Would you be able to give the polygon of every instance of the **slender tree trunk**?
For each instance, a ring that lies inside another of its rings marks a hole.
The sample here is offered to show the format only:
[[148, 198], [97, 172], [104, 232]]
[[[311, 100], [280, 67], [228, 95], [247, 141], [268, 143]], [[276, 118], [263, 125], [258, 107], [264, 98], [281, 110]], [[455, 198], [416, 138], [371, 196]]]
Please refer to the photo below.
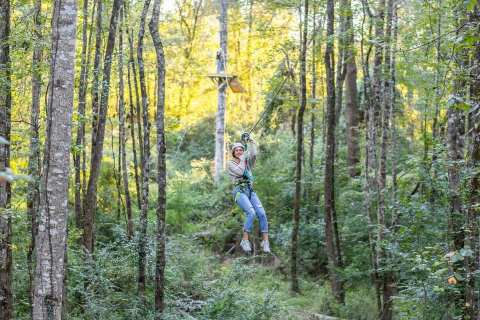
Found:
[[99, 102], [100, 98], [99, 98], [101, 78], [100, 72], [101, 64], [102, 37], [103, 31], [102, 24], [103, 26], [103, 0], [97, 0], [97, 7], [95, 26], [96, 24], [95, 45], [94, 56], [93, 71], [92, 94], [92, 133], [91, 138], [92, 142], [92, 146], [94, 145], [98, 130], [97, 126], [98, 118]]
[[295, 193], [293, 219], [292, 241], [291, 258], [291, 288], [292, 292], [299, 293], [300, 291], [297, 267], [298, 261], [299, 239], [300, 211], [302, 196], [301, 198], [302, 170], [303, 140], [303, 126], [304, 114], [306, 107], [306, 61], [307, 47], [308, 25], [308, 12], [309, 2], [308, 0], [304, 0], [304, 6], [303, 29], [300, 57], [300, 106], [297, 118], [297, 136], [296, 159], [295, 182]]
[[69, 163], [71, 140], [71, 119], [73, 107], [75, 47], [76, 43], [76, 1], [70, 0], [54, 1], [54, 8], [52, 20], [52, 54], [47, 112], [46, 139], [41, 185], [38, 231], [36, 239], [36, 263], [33, 304], [33, 319], [62, 319], [64, 296], [65, 256], [67, 229], [68, 201], [68, 185]]
[[[467, 168], [473, 173], [468, 183], [468, 201], [466, 218], [465, 241], [465, 247], [470, 247], [473, 255], [465, 257], [466, 280], [464, 319], [480, 319], [480, 299], [478, 295], [478, 290], [480, 289], [478, 271], [480, 267], [479, 219], [480, 213], [480, 173], [477, 168], [480, 168], [480, 59], [480, 40], [477, 39], [471, 51], [469, 80], [470, 84], [470, 97], [472, 101], [468, 119], [469, 128], [468, 133], [468, 137], [469, 147], [467, 161]], [[473, 35], [477, 35], [480, 31], [480, 6], [478, 3], [469, 14], [470, 29], [469, 32]]]
[[336, 67], [336, 76], [335, 85], [336, 83], [335, 91], [336, 89], [335, 98], [335, 119], [336, 123], [338, 125], [341, 114], [343, 106], [343, 90], [344, 82], [346, 74], [346, 62], [345, 58], [346, 50], [345, 46], [346, 44], [346, 35], [345, 31], [346, 21], [346, 10], [344, 1], [341, 1], [339, 8], [339, 20], [338, 25], [339, 25], [337, 38], [338, 48], [338, 57]]
[[[440, 88], [441, 72], [441, 68], [440, 64], [442, 60], [441, 53], [441, 39], [442, 13], [441, 7], [442, 5], [442, 0], [437, 0], [438, 7], [437, 24], [437, 40], [435, 45], [436, 53], [435, 79], [435, 112], [432, 125], [432, 139], [434, 143], [437, 138], [438, 132], [438, 120], [440, 109], [441, 90]], [[433, 163], [436, 159], [436, 153], [433, 153], [432, 158]]]
[[[135, 123], [137, 127], [138, 140], [139, 144], [139, 148], [140, 164], [143, 160], [143, 150], [142, 127], [140, 119], [141, 108], [140, 107], [140, 99], [138, 89], [137, 77], [137, 73], [135, 65], [133, 45], [133, 30], [131, 30], [129, 34], [129, 54], [130, 52], [128, 75], [130, 104], [131, 124], [132, 145], [134, 156], [134, 167], [135, 181], [137, 200], [138, 208], [141, 209], [141, 198], [140, 179], [140, 175], [138, 172], [138, 161], [136, 149], [136, 142], [134, 132]], [[133, 84], [135, 91], [135, 112], [134, 109], [134, 105], [133, 103], [130, 73], [131, 69], [133, 76]]]
[[313, 178], [314, 170], [314, 160], [315, 138], [315, 125], [316, 119], [315, 114], [316, 110], [316, 103], [317, 77], [316, 64], [317, 62], [316, 57], [317, 51], [316, 44], [317, 46], [316, 39], [317, 35], [316, 20], [317, 8], [314, 4], [313, 13], [312, 40], [312, 48], [311, 53], [312, 57], [311, 72], [311, 97], [313, 102], [312, 105], [310, 124], [310, 141], [309, 164], [310, 174]]
[[390, 116], [391, 106], [393, 90], [392, 90], [391, 67], [391, 40], [393, 16], [393, 9], [395, 4], [395, 0], [388, 0], [387, 5], [387, 14], [384, 47], [384, 58], [385, 58], [383, 71], [384, 85], [382, 112], [382, 136], [379, 175], [379, 188], [378, 221], [378, 255], [382, 271], [382, 292], [383, 290], [381, 317], [382, 320], [391, 320], [393, 315], [393, 310], [392, 297], [395, 290], [393, 280], [394, 276], [392, 271], [387, 268], [387, 256], [382, 243], [384, 242], [387, 227], [385, 218], [386, 212], [386, 203], [387, 187], [386, 183], [387, 175], [387, 153], [389, 152]]
[[82, 218], [83, 214], [82, 203], [82, 192], [81, 169], [81, 155], [84, 148], [85, 127], [85, 123], [84, 119], [85, 115], [86, 93], [88, 73], [87, 56], [88, 47], [87, 44], [88, 10], [88, 0], [84, 0], [83, 3], [82, 15], [83, 20], [82, 25], [82, 41], [81, 64], [79, 87], [78, 106], [78, 112], [79, 122], [76, 137], [75, 148], [73, 152], [73, 156], [75, 172], [75, 221], [78, 228], [82, 227]]
[[160, 0], [154, 0], [152, 17], [149, 24], [149, 28], [152, 38], [156, 53], [157, 77], [158, 81], [156, 90], [157, 94], [156, 117], [156, 133], [157, 137], [156, 141], [157, 153], [157, 182], [158, 186], [157, 207], [156, 211], [157, 219], [156, 244], [155, 290], [155, 303], [156, 319], [162, 319], [161, 314], [164, 309], [164, 294], [165, 280], [164, 275], [165, 263], [165, 244], [166, 240], [165, 229], [166, 195], [166, 155], [165, 132], [164, 122], [165, 102], [165, 62], [163, 46], [159, 33], [158, 25], [160, 6]]
[[133, 232], [132, 209], [128, 178], [128, 170], [126, 156], [126, 140], [125, 117], [124, 88], [123, 58], [124, 51], [123, 50], [123, 28], [124, 26], [123, 21], [124, 13], [123, 11], [124, 5], [121, 10], [121, 19], [119, 27], [118, 69], [119, 85], [119, 119], [120, 117], [119, 129], [120, 133], [119, 135], [121, 150], [120, 159], [121, 157], [122, 180], [125, 197], [125, 202], [127, 218], [127, 237], [131, 239]]
[[373, 18], [367, 1], [362, 0], [363, 13], [362, 30], [361, 53], [364, 81], [364, 101], [363, 101], [365, 112], [366, 133], [365, 152], [365, 168], [364, 172], [365, 180], [364, 190], [365, 198], [365, 208], [366, 214], [369, 224], [369, 229], [368, 233], [369, 237], [370, 256], [372, 267], [371, 279], [375, 287], [377, 307], [380, 312], [382, 304], [378, 272], [378, 265], [376, 243], [374, 239], [374, 227], [376, 224], [376, 218], [374, 214], [374, 203], [373, 196], [376, 191], [377, 157], [376, 150], [375, 106], [373, 100], [373, 89], [372, 80], [370, 76], [370, 56], [373, 46], [371, 43], [368, 47], [367, 52], [364, 52], [364, 41], [363, 27], [366, 17], [369, 16], [368, 38], [371, 38], [373, 26]]
[[40, 152], [39, 129], [40, 100], [42, 80], [40, 71], [43, 47], [41, 43], [42, 39], [41, 29], [42, 27], [41, 4], [41, 0], [36, 0], [34, 6], [34, 34], [33, 45], [32, 68], [32, 97], [30, 125], [30, 147], [28, 163], [28, 173], [31, 178], [28, 184], [27, 207], [27, 213], [30, 220], [30, 226], [31, 242], [27, 254], [27, 258], [29, 278], [29, 298], [30, 306], [33, 306], [33, 281], [34, 273], [33, 256], [35, 248], [35, 238], [37, 230], [37, 215], [39, 207], [39, 190], [41, 158]]
[[138, 291], [141, 298], [144, 299], [146, 282], [146, 255], [148, 214], [149, 180], [150, 146], [150, 125], [148, 117], [149, 111], [149, 103], [147, 93], [143, 57], [143, 42], [145, 30], [145, 25], [146, 17], [150, 3], [150, 0], [145, 0], [144, 7], [141, 16], [140, 28], [138, 35], [137, 60], [138, 59], [140, 87], [142, 98], [143, 128], [143, 152], [141, 168], [141, 206], [138, 250], [139, 254], [138, 283]]
[[[100, 85], [101, 81], [100, 77], [101, 59], [102, 37], [102, 32], [103, 0], [97, 0], [97, 8], [95, 22], [95, 45], [93, 67], [92, 96], [92, 119], [91, 148], [91, 152], [93, 152], [93, 147], [96, 143], [98, 128], [97, 129], [98, 115], [98, 110]], [[82, 222], [83, 232], [82, 243], [85, 249], [92, 253], [93, 245], [93, 231], [94, 225], [93, 216], [89, 217], [87, 214], [87, 207], [88, 185], [93, 176], [91, 176], [92, 170], [90, 167], [90, 176], [88, 182], [84, 181], [84, 184], [87, 184], [87, 192], [83, 194], [84, 198], [82, 202], [83, 206]], [[81, 102], [80, 98], [78, 102]]]
[[347, 142], [347, 164], [349, 168], [349, 174], [352, 178], [360, 175], [360, 171], [358, 166], [360, 161], [358, 136], [359, 136], [358, 124], [359, 126], [357, 99], [357, 70], [355, 58], [355, 48], [353, 22], [353, 15], [351, 5], [351, 0], [343, 0], [344, 4], [341, 6], [344, 8], [345, 22], [345, 53], [346, 75], [346, 90], [345, 94], [346, 98], [346, 112], [347, 132], [346, 136]]
[[[248, 27], [247, 38], [246, 51], [247, 73], [246, 71], [247, 77], [246, 82], [247, 86], [246, 105], [247, 110], [250, 111], [251, 109], [253, 97], [253, 80], [252, 82], [254, 68], [253, 67], [254, 63], [252, 60], [252, 34], [254, 18], [254, 6], [255, 0], [249, 0], [248, 5], [249, 9], [248, 10]], [[258, 108], [254, 111], [258, 111]]]
[[[82, 12], [83, 19], [82, 26], [82, 40], [81, 67], [79, 83], [78, 100], [78, 124], [75, 142], [75, 148], [73, 152], [73, 156], [75, 172], [75, 220], [77, 228], [83, 228], [83, 211], [82, 200], [85, 196], [86, 164], [86, 149], [85, 130], [86, 98], [88, 83], [88, 79], [91, 56], [90, 52], [93, 30], [91, 30], [87, 42], [88, 19], [88, 0], [84, 0]], [[94, 21], [95, 10], [98, 0], [94, 0], [91, 20]], [[100, 51], [100, 43], [98, 43], [98, 54]], [[98, 65], [93, 69], [98, 71]], [[95, 84], [98, 86], [98, 82]]]
[[107, 112], [110, 87], [110, 80], [113, 50], [115, 46], [115, 39], [118, 20], [118, 13], [122, 4], [122, 0], [114, 0], [112, 10], [108, 36], [105, 53], [102, 81], [102, 89], [100, 102], [98, 112], [97, 130], [92, 142], [90, 174], [88, 183], [87, 192], [84, 202], [84, 233], [83, 238], [84, 246], [90, 254], [94, 252], [94, 225], [96, 206], [96, 201], [97, 181], [99, 176], [103, 150], [106, 116]]
[[[119, 140], [118, 146], [119, 150], [118, 151], [118, 164], [117, 159], [115, 151], [114, 134], [113, 135], [114, 129], [114, 125], [110, 118], [109, 120], [111, 127], [111, 150], [113, 163], [112, 172], [114, 178], [117, 195], [117, 207], [116, 205], [117, 213], [117, 221], [121, 221], [120, 220], [122, 216], [123, 208], [122, 189], [121, 166], [121, 156], [122, 150], [121, 152], [122, 147]], [[117, 107], [117, 115], [119, 115], [119, 111]], [[117, 96], [117, 102], [119, 100]], [[118, 171], [116, 170], [118, 165]], [[120, 119], [117, 120], [120, 122]], [[119, 108], [118, 104], [117, 105]]]
[[381, 113], [382, 100], [383, 84], [383, 76], [382, 69], [383, 65], [384, 49], [384, 44], [385, 12], [385, 0], [378, 0], [376, 15], [374, 20], [375, 22], [375, 35], [374, 56], [373, 77], [372, 81], [373, 91], [373, 101], [375, 109], [375, 124], [378, 124]]
[[[469, 203], [466, 220], [467, 227], [465, 237], [465, 246], [470, 248], [473, 253], [471, 257], [466, 257], [466, 289], [465, 298], [466, 306], [465, 315], [473, 319], [480, 319], [480, 303], [478, 295], [479, 286], [478, 281], [479, 277], [476, 272], [480, 267], [479, 240], [479, 227], [478, 218], [480, 214], [478, 206], [480, 202], [480, 175], [477, 170], [480, 166], [480, 115], [480, 96], [478, 90], [475, 101], [476, 105], [470, 113], [469, 123], [471, 126], [469, 130], [470, 145], [468, 157], [469, 161], [468, 165], [472, 172], [477, 171], [471, 178], [469, 182]], [[476, 59], [480, 58], [477, 48]], [[475, 68], [478, 72], [478, 59]], [[477, 91], [479, 85], [476, 79]]]
[[[11, 187], [9, 181], [0, 178], [0, 320], [7, 320], [13, 319], [12, 271], [12, 218], [10, 209]], [[10, 141], [11, 121], [11, 106], [12, 102], [11, 87], [10, 35], [10, 0], [0, 0], [0, 137]], [[7, 144], [0, 144], [0, 172], [4, 172], [9, 167], [10, 155], [10, 146]]]
[[[216, 117], [215, 148], [215, 173], [214, 177], [216, 182], [219, 181], [224, 169], [225, 161], [225, 125], [226, 103], [226, 92], [228, 85], [226, 80], [222, 78], [218, 78], [218, 107]], [[220, 44], [220, 48], [217, 52], [216, 61], [217, 74], [223, 74], [227, 72], [226, 68], [227, 64], [227, 41], [228, 33], [227, 29], [228, 17], [228, 4], [227, 0], [219, 0], [220, 10], [220, 14], [219, 18], [220, 24], [220, 30], [219, 34]]]
[[326, 122], [327, 126], [326, 139], [326, 152], [325, 167], [324, 190], [325, 214], [325, 227], [326, 247], [328, 258], [328, 266], [332, 290], [338, 303], [344, 303], [344, 293], [343, 284], [336, 271], [336, 269], [342, 266], [342, 261], [339, 249], [338, 236], [335, 225], [336, 221], [335, 209], [334, 186], [335, 137], [335, 126], [336, 122], [335, 113], [335, 101], [334, 50], [334, 44], [333, 40], [334, 30], [334, 0], [327, 0], [327, 43], [324, 57], [326, 74], [327, 100], [327, 117]]

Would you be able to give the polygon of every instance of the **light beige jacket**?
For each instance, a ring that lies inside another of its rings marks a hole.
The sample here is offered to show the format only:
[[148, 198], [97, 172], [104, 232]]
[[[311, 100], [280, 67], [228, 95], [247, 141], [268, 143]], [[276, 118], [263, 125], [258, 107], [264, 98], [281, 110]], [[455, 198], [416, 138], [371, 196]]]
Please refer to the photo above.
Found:
[[244, 174], [245, 170], [252, 170], [254, 166], [256, 161], [256, 157], [258, 153], [258, 149], [256, 143], [253, 141], [247, 143], [247, 147], [245, 151], [241, 157], [239, 163], [232, 159], [227, 162], [227, 169], [228, 173], [231, 178], [233, 183], [235, 184], [243, 180], [244, 180]]

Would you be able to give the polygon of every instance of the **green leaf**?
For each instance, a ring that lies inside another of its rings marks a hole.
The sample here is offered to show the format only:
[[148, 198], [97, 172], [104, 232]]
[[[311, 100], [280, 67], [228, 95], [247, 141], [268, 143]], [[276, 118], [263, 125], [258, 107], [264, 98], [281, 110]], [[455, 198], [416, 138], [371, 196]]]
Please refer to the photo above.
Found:
[[4, 144], [6, 145], [10, 144], [9, 141], [4, 138], [5, 137], [0, 136], [0, 144]]
[[468, 11], [472, 11], [477, 3], [477, 0], [469, 0], [467, 4], [467, 6], [466, 6]]

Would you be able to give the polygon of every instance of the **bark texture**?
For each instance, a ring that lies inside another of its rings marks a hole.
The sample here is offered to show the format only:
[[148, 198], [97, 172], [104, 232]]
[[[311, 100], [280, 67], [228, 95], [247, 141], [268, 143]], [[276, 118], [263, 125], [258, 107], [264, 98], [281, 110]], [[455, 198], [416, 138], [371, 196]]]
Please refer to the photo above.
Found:
[[74, 79], [74, 68], [76, 37], [76, 1], [72, 0], [54, 1], [54, 11], [52, 19], [52, 52], [47, 113], [46, 138], [41, 185], [38, 231], [36, 239], [36, 262], [33, 304], [33, 319], [62, 319], [64, 295], [65, 259], [66, 237], [67, 232], [66, 227], [68, 208], [68, 181], [71, 138], [71, 119], [73, 107]]
[[158, 82], [157, 83], [156, 94], [157, 98], [156, 103], [156, 138], [157, 160], [157, 181], [158, 189], [156, 215], [157, 215], [156, 242], [155, 290], [155, 303], [156, 319], [160, 320], [163, 311], [165, 307], [164, 298], [164, 294], [165, 280], [164, 273], [166, 261], [165, 250], [165, 243], [166, 239], [165, 228], [166, 198], [166, 152], [164, 119], [165, 111], [165, 60], [163, 46], [159, 31], [158, 24], [160, 9], [160, 0], [154, 0], [152, 17], [149, 24], [149, 28], [155, 49], [156, 55], [156, 70]]
[[146, 282], [146, 254], [148, 214], [149, 196], [149, 174], [150, 152], [150, 124], [148, 116], [149, 104], [146, 85], [143, 57], [143, 42], [144, 38], [146, 17], [150, 3], [150, 0], [145, 0], [143, 9], [140, 20], [140, 27], [138, 35], [137, 60], [138, 62], [140, 87], [142, 99], [143, 131], [143, 148], [141, 168], [141, 209], [140, 216], [139, 239], [138, 247], [139, 257], [138, 280], [138, 287], [139, 295], [144, 298]]
[[[13, 315], [12, 284], [12, 253], [11, 249], [12, 235], [12, 225], [10, 207], [10, 182], [4, 179], [0, 179], [0, 320], [7, 320], [12, 319]], [[10, 0], [0, 0], [0, 136], [10, 141], [11, 121], [11, 107], [12, 103], [11, 88], [11, 74], [10, 47], [9, 43], [10, 35]], [[4, 172], [9, 167], [10, 155], [10, 146], [7, 144], [0, 144], [0, 172]]]
[[42, 79], [40, 71], [42, 55], [42, 37], [41, 30], [42, 26], [41, 7], [41, 0], [36, 0], [34, 6], [34, 31], [32, 65], [32, 97], [30, 127], [30, 142], [28, 166], [28, 173], [31, 178], [28, 189], [27, 202], [27, 214], [30, 219], [30, 227], [31, 241], [27, 255], [27, 259], [29, 275], [29, 299], [30, 305], [33, 305], [33, 255], [35, 248], [35, 240], [37, 229], [37, 217], [39, 206], [39, 194], [41, 157], [40, 153], [39, 128], [40, 99], [41, 91]]
[[347, 142], [347, 164], [349, 168], [349, 174], [352, 178], [361, 174], [358, 166], [360, 161], [359, 143], [358, 139], [359, 135], [359, 127], [358, 102], [357, 83], [357, 72], [355, 47], [353, 23], [353, 14], [351, 6], [351, 0], [343, 0], [342, 7], [344, 8], [343, 13], [345, 16], [345, 63], [346, 67], [345, 92], [346, 108], [345, 113], [347, 125], [347, 132], [346, 136]]
[[325, 230], [326, 244], [326, 249], [328, 257], [328, 268], [332, 290], [338, 302], [343, 303], [344, 299], [344, 291], [342, 282], [339, 278], [336, 269], [342, 266], [342, 259], [340, 251], [340, 246], [336, 222], [334, 190], [334, 172], [335, 150], [335, 129], [336, 125], [335, 108], [335, 79], [334, 70], [335, 66], [334, 59], [334, 44], [333, 40], [334, 30], [334, 0], [327, 0], [327, 43], [324, 58], [326, 74], [327, 102], [327, 107], [326, 126], [327, 124], [326, 141], [325, 176], [324, 181]]
[[297, 266], [298, 262], [299, 238], [300, 214], [300, 210], [302, 198], [302, 185], [303, 143], [303, 139], [304, 135], [303, 128], [304, 115], [306, 107], [306, 62], [307, 46], [308, 24], [308, 0], [305, 0], [304, 5], [303, 30], [300, 57], [300, 107], [298, 111], [297, 122], [297, 133], [296, 158], [295, 181], [295, 193], [294, 202], [293, 223], [291, 257], [291, 290], [294, 292], [299, 293], [300, 291]]
[[97, 182], [100, 172], [100, 168], [102, 159], [105, 130], [106, 118], [110, 88], [110, 80], [113, 50], [115, 46], [116, 31], [118, 22], [118, 14], [123, 0], [114, 0], [112, 10], [108, 36], [105, 53], [103, 70], [102, 75], [102, 88], [100, 102], [98, 112], [98, 121], [94, 122], [96, 129], [92, 130], [95, 135], [92, 141], [91, 155], [90, 172], [86, 196], [84, 200], [84, 230], [83, 239], [84, 245], [89, 253], [93, 253], [94, 249], [94, 221], [95, 219]]

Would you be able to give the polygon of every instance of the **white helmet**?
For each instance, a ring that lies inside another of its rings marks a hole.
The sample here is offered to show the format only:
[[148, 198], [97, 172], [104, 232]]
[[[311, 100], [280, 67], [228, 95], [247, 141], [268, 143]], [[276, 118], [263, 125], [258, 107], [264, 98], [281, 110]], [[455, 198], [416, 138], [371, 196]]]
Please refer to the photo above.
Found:
[[234, 152], [236, 148], [241, 147], [244, 151], [245, 149], [244, 145], [241, 142], [237, 142], [233, 144], [231, 150], [232, 156], [234, 156]]

